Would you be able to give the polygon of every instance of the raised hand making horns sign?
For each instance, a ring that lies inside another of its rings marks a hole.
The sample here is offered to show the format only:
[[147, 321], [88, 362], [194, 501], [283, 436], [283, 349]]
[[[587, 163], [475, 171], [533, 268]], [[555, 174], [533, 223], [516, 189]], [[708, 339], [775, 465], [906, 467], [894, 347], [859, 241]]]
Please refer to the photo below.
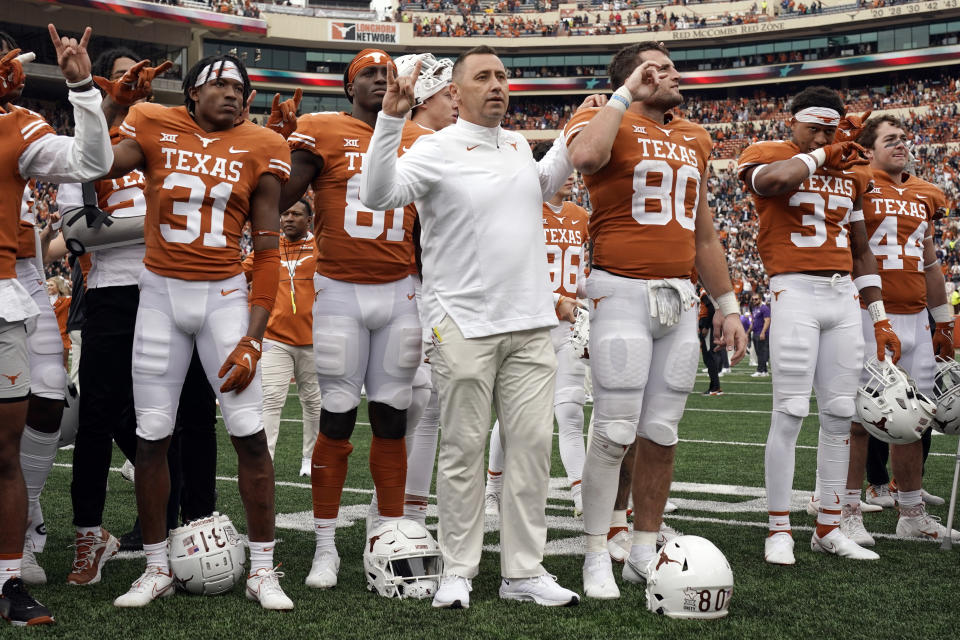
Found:
[[[48, 24], [48, 30], [57, 54], [57, 61], [63, 75], [69, 85], [74, 85], [87, 79], [92, 87], [91, 67], [92, 67], [87, 48], [92, 32], [91, 27], [86, 27], [79, 42], [73, 38], [60, 36], [53, 24]], [[87, 89], [87, 83], [77, 86], [71, 86], [72, 89], [79, 90]]]
[[387, 89], [382, 102], [382, 111], [388, 115], [396, 117], [402, 117], [411, 110], [415, 103], [414, 87], [419, 76], [422, 62], [418, 61], [409, 75], [397, 76], [393, 65], [387, 65]]

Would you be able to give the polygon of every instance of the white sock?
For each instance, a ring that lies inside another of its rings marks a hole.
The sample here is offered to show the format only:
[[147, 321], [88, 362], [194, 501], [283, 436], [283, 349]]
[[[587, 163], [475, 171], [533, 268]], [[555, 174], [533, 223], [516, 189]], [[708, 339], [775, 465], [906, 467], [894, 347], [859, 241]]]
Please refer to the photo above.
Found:
[[859, 507], [861, 500], [861, 493], [860, 489], [847, 489], [846, 494], [844, 500], [844, 504], [853, 507]]
[[166, 573], [170, 573], [169, 566], [169, 561], [167, 553], [167, 544], [164, 540], [163, 542], [152, 544], [143, 544], [143, 549], [146, 555], [147, 563], [147, 567], [156, 566]]
[[29, 504], [37, 502], [53, 465], [57, 453], [59, 437], [59, 430], [53, 433], [44, 433], [36, 430], [26, 425], [22, 434], [20, 446], [20, 461]]
[[585, 544], [586, 552], [591, 553], [608, 552], [606, 535], [593, 535], [587, 534], [585, 537]]
[[6, 558], [0, 557], [0, 588], [9, 579], [17, 578], [21, 576], [21, 572], [22, 554], [8, 554], [11, 555], [15, 555], [15, 558]]
[[404, 510], [404, 518], [417, 522], [424, 526], [427, 513], [428, 503], [428, 495], [421, 495], [413, 493], [409, 491], [409, 476], [408, 474], [407, 492], [405, 497]]
[[898, 501], [901, 508], [911, 507], [922, 504], [922, 490], [908, 491], [898, 490]]
[[610, 529], [619, 528], [627, 528], [628, 526], [626, 512], [625, 508], [624, 510], [613, 510], [610, 525]]
[[94, 537], [99, 539], [102, 535], [102, 526], [95, 526], [93, 527], [75, 527], [77, 534], [81, 536], [86, 535], [93, 535]]
[[274, 566], [273, 561], [273, 554], [276, 541], [260, 542], [249, 541], [248, 545], [250, 550], [250, 575], [254, 575], [261, 569], [271, 570]]
[[319, 518], [314, 518], [314, 523], [316, 547], [335, 551], [335, 546], [336, 518], [327, 519]]
[[630, 562], [641, 567], [645, 567], [648, 562], [656, 553], [656, 546], [657, 532], [639, 531], [633, 530], [633, 541], [630, 552]]

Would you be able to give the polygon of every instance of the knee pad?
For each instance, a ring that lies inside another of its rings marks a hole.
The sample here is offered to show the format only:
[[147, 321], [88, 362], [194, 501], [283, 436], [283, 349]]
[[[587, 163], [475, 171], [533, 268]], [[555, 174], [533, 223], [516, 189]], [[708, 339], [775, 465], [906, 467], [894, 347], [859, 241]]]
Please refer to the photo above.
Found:
[[259, 408], [246, 408], [229, 412], [229, 416], [225, 411], [224, 420], [227, 431], [231, 436], [241, 438], [252, 436], [263, 430], [262, 414]]
[[646, 424], [641, 425], [637, 432], [637, 435], [658, 445], [666, 447], [676, 445], [678, 441], [678, 432], [676, 427], [665, 424], [655, 422], [651, 422]]
[[137, 411], [137, 422], [136, 435], [140, 438], [150, 441], [157, 441], [166, 438], [172, 434], [174, 430], [174, 423], [170, 416], [162, 413], [154, 412], [143, 412]]
[[574, 432], [582, 437], [584, 417], [582, 405], [571, 402], [567, 402], [555, 405], [554, 411], [561, 437], [568, 432]]
[[395, 440], [403, 438], [406, 432], [406, 409], [401, 410], [378, 402], [368, 402], [368, 412], [374, 436], [385, 439]]
[[663, 373], [663, 378], [668, 387], [674, 391], [688, 393], [693, 390], [695, 384], [697, 369], [700, 357], [699, 343], [692, 339], [685, 341], [679, 341], [673, 344], [669, 350], [666, 367]]
[[820, 409], [820, 413], [839, 418], [843, 418], [848, 422], [857, 415], [854, 398], [849, 396], [837, 396], [829, 398]]
[[628, 447], [620, 443], [610, 440], [595, 427], [594, 431], [590, 440], [588, 451], [588, 459], [585, 465], [589, 465], [589, 458], [593, 458], [609, 466], [619, 467], [626, 453]]
[[628, 335], [598, 335], [596, 331], [591, 338], [589, 347], [593, 374], [595, 382], [606, 389], [621, 390], [643, 389], [647, 382], [652, 351], [652, 343], [650, 337], [642, 334]]
[[325, 408], [321, 409], [319, 428], [319, 432], [331, 440], [348, 440], [351, 436], [355, 426], [357, 414], [357, 408], [356, 407], [345, 412], [334, 412]]
[[780, 398], [775, 404], [774, 409], [791, 416], [802, 418], [806, 417], [809, 413], [809, 397], [788, 397]]
[[594, 424], [593, 440], [600, 439], [611, 442], [623, 447], [631, 445], [635, 442], [637, 435], [637, 420], [609, 420], [597, 418]]
[[32, 395], [53, 400], [64, 400], [64, 389], [67, 383], [66, 374], [62, 361], [62, 342], [61, 345], [61, 352], [54, 355], [48, 355], [32, 354], [31, 361], [30, 386]]

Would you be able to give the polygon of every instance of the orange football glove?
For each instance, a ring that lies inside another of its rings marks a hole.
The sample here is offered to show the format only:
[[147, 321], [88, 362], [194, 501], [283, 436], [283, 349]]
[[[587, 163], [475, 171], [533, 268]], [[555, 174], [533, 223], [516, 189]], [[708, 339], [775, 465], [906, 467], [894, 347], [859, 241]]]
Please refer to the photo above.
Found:
[[235, 348], [222, 365], [218, 373], [218, 377], [222, 378], [229, 372], [231, 373], [220, 389], [223, 393], [232, 391], [242, 392], [254, 378], [257, 364], [261, 356], [261, 342], [249, 336], [245, 336], [240, 340]]
[[865, 149], [854, 141], [834, 143], [823, 147], [826, 157], [823, 167], [836, 170], [844, 170], [856, 165], [868, 165], [869, 161], [860, 153], [865, 153]]
[[953, 340], [954, 332], [954, 322], [943, 322], [936, 324], [934, 333], [932, 338], [934, 351], [935, 356], [939, 358], [952, 359], [954, 356], [954, 344]]
[[888, 349], [892, 355], [892, 361], [895, 365], [899, 360], [901, 355], [901, 345], [899, 340], [892, 328], [888, 319], [883, 319], [874, 324], [877, 353], [877, 359], [883, 361], [885, 356], [885, 353]]
[[149, 67], [150, 60], [142, 60], [130, 68], [119, 80], [113, 81], [101, 76], [93, 76], [94, 82], [99, 86], [118, 104], [124, 106], [129, 106], [139, 101], [150, 97], [152, 93], [152, 81], [156, 76], [165, 72], [173, 66], [172, 61], [166, 61], [156, 67]]
[[846, 140], [855, 141], [859, 136], [865, 123], [871, 115], [872, 111], [867, 111], [859, 116], [849, 114], [838, 123], [838, 132], [842, 133], [842, 140]]
[[286, 138], [297, 129], [297, 112], [302, 96], [302, 89], [297, 88], [292, 99], [281, 102], [279, 93], [275, 94], [273, 101], [270, 115], [268, 120], [266, 126]]
[[10, 51], [0, 59], [0, 100], [8, 94], [23, 86], [25, 82], [25, 76], [21, 62], [15, 59], [22, 50], [18, 48]]

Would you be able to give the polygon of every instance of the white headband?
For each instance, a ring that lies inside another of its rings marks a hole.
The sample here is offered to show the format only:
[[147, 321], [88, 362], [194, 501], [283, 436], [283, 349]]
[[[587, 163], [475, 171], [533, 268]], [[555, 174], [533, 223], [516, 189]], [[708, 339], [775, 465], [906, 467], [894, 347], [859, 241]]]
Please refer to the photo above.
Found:
[[204, 67], [199, 74], [194, 86], [199, 87], [216, 78], [221, 78], [234, 80], [242, 84], [243, 80], [238, 68], [235, 63], [228, 60], [224, 60]]
[[794, 117], [797, 121], [823, 125], [828, 126], [838, 126], [841, 118], [839, 113], [832, 109], [824, 107], [808, 107], [797, 112]]

